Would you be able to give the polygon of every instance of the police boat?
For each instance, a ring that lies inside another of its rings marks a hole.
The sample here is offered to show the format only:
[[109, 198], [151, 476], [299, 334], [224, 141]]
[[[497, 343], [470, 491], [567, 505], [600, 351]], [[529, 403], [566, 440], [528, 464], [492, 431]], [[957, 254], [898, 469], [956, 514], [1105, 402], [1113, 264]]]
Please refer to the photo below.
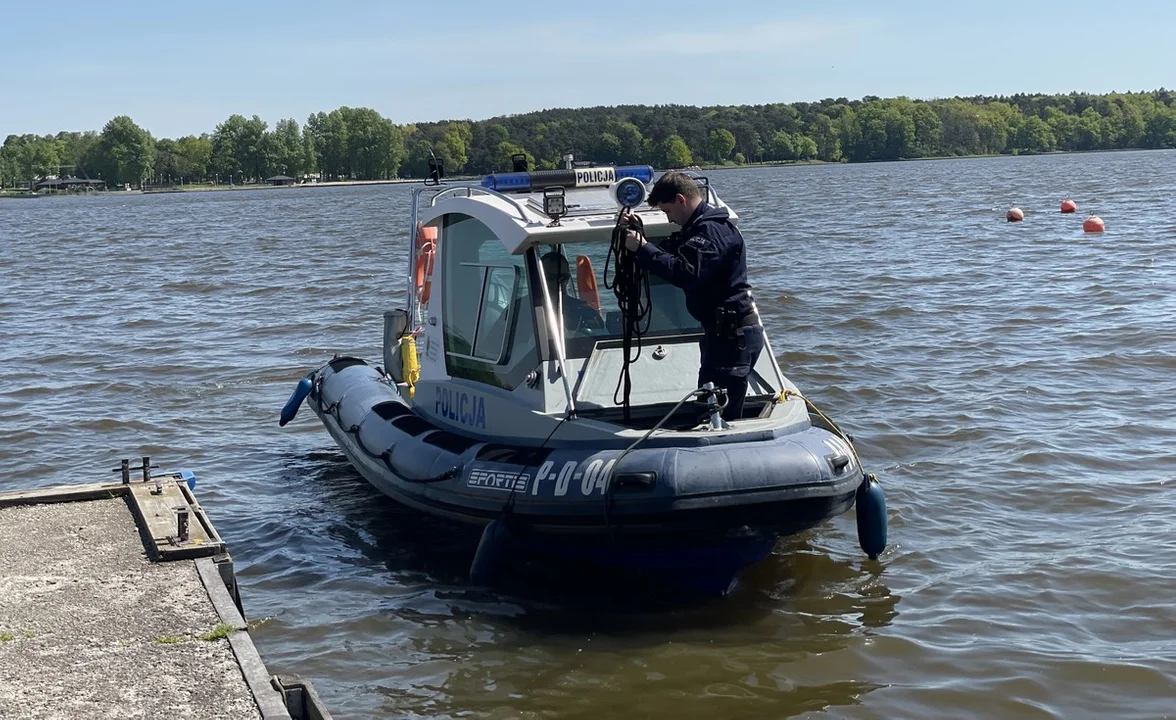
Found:
[[[753, 368], [741, 417], [723, 420], [723, 391], [697, 385], [702, 327], [686, 310], [683, 291], [652, 276], [641, 277], [619, 238], [621, 210], [632, 208], [650, 242], [660, 243], [678, 228], [643, 203], [656, 173], [648, 166], [580, 167], [528, 172], [516, 161], [515, 172], [489, 174], [479, 183], [447, 183], [438, 163], [431, 163], [431, 177], [412, 192], [407, 308], [385, 312], [382, 367], [355, 357], [335, 357], [301, 379], [279, 417], [284, 427], [305, 400], [361, 475], [386, 495], [421, 512], [482, 529], [469, 570], [473, 583], [492, 584], [502, 562], [519, 550], [658, 576], [679, 587], [709, 594], [728, 593], [743, 569], [765, 558], [780, 538], [816, 526], [856, 505], [862, 551], [875, 560], [886, 546], [886, 504], [875, 476], [864, 472], [852, 441], [783, 375], [768, 344]], [[706, 178], [697, 177], [705, 201], [738, 217], [719, 197]], [[633, 297], [641, 297], [644, 316], [634, 321]]]

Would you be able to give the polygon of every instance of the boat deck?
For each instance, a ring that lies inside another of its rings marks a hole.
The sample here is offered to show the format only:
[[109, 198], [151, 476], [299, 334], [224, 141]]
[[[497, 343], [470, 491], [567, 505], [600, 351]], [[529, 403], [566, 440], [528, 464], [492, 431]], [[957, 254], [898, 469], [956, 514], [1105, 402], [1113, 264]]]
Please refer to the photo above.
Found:
[[0, 707], [5, 718], [309, 718], [328, 718], [311, 686], [295, 676], [270, 676], [253, 644], [241, 609], [230, 555], [182, 476], [173, 474], [132, 482], [69, 486], [0, 493]]

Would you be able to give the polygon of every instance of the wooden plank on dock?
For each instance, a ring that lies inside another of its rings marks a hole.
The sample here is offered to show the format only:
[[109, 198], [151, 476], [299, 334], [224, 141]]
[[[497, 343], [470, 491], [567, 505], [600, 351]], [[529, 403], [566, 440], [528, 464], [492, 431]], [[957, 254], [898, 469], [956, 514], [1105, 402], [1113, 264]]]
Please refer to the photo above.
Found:
[[[141, 528], [147, 549], [155, 560], [173, 560], [205, 557], [225, 552], [225, 545], [188, 489], [187, 484], [173, 476], [161, 476], [152, 482], [130, 484], [129, 501]], [[180, 537], [180, 518], [187, 514], [187, 538]]]
[[128, 492], [129, 486], [121, 483], [94, 483], [74, 485], [0, 492], [0, 507], [106, 499], [120, 496]]
[[230, 629], [227, 637], [244, 679], [260, 709], [264, 720], [291, 720], [291, 714], [287, 711], [284, 693], [270, 681], [270, 676], [248, 632], [248, 626], [229, 593], [214, 559], [205, 557], [195, 560], [197, 572], [220, 619], [220, 623]]

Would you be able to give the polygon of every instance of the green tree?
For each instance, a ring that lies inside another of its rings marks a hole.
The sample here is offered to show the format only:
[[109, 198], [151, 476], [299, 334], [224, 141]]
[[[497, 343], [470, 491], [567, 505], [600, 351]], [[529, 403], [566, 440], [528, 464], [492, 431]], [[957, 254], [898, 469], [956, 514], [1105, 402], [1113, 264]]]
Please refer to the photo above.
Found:
[[1050, 126], [1038, 116], [1034, 115], [1028, 117], [1020, 127], [1014, 139], [1014, 146], [1019, 152], [1034, 153], [1050, 152], [1056, 148], [1056, 139]]
[[1001, 114], [990, 111], [986, 105], [977, 109], [976, 120], [976, 128], [979, 145], [977, 149], [980, 154], [998, 154], [1003, 152], [1006, 147], [1009, 128], [1006, 120]]
[[837, 117], [836, 125], [842, 158], [848, 161], [855, 160], [853, 154], [861, 141], [862, 133], [856, 116], [857, 112], [853, 107], [846, 106]]
[[935, 103], [935, 110], [941, 122], [941, 155], [964, 155], [979, 154], [981, 145], [978, 124], [978, 114], [975, 105], [959, 99], [950, 99]]
[[339, 179], [349, 176], [350, 172], [348, 161], [349, 146], [347, 122], [340, 108], [327, 113], [321, 112], [313, 114], [308, 118], [307, 128], [314, 140], [314, 148], [318, 158], [319, 168], [325, 179]]
[[1074, 147], [1078, 150], [1091, 150], [1099, 147], [1102, 140], [1102, 116], [1092, 107], [1086, 107], [1079, 116], [1074, 132]]
[[0, 191], [10, 187], [17, 187], [17, 179], [16, 164], [6, 147], [0, 147]]
[[212, 148], [212, 169], [215, 174], [224, 176], [225, 182], [235, 182], [243, 180], [244, 169], [242, 158], [245, 154], [244, 146], [246, 145], [248, 132], [246, 118], [238, 114], [234, 114], [217, 126], [211, 140]]
[[817, 115], [811, 126], [810, 134], [804, 136], [812, 138], [817, 149], [817, 158], [826, 162], [835, 162], [842, 159], [841, 138], [841, 130], [830, 116], [822, 113]]
[[811, 137], [800, 135], [796, 137], [796, 152], [798, 159], [807, 160], [811, 160], [818, 157], [818, 148], [816, 143]]
[[707, 146], [708, 153], [713, 160], [721, 162], [729, 159], [736, 146], [736, 138], [734, 134], [728, 130], [723, 128], [717, 128], [710, 131], [708, 135]]
[[509, 170], [512, 166], [512, 157], [517, 154], [524, 154], [529, 167], [535, 165], [535, 160], [533, 156], [520, 146], [508, 141], [501, 142], [496, 150], [495, 163], [496, 168], [501, 168], [501, 171]]
[[798, 156], [796, 147], [795, 136], [791, 133], [784, 130], [780, 130], [773, 137], [770, 156], [772, 160], [787, 161], [796, 160]]
[[369, 108], [339, 108], [339, 113], [346, 129], [347, 145], [346, 165], [349, 169], [349, 177], [365, 180], [379, 179], [385, 164], [385, 158], [390, 151], [391, 137], [383, 118], [375, 111]]
[[328, 178], [383, 179], [395, 177], [405, 156], [404, 131], [371, 108], [352, 108], [344, 106], [325, 114], [319, 113], [310, 117], [307, 124], [308, 133], [313, 140], [314, 152], [321, 170]]
[[911, 157], [931, 157], [939, 154], [942, 135], [942, 122], [931, 106], [926, 103], [915, 103], [911, 111], [911, 115], [914, 126], [914, 142], [911, 148]]
[[744, 120], [734, 124], [733, 131], [736, 141], [736, 148], [748, 159], [755, 161], [762, 157], [762, 141], [758, 132], [750, 122]]
[[595, 148], [594, 155], [599, 161], [609, 163], [618, 164], [622, 164], [624, 161], [622, 153], [620, 140], [615, 134], [608, 132], [602, 132]]
[[1141, 147], [1145, 129], [1145, 120], [1139, 104], [1131, 101], [1123, 101], [1121, 115], [1121, 137], [1118, 147]]
[[[406, 156], [400, 171], [408, 177], [417, 178], [425, 178], [428, 173], [428, 164], [430, 159], [434, 157], [431, 143], [418, 132], [414, 131], [409, 137], [407, 145]], [[493, 165], [494, 159], [486, 160], [487, 165]]]
[[1076, 146], [1076, 134], [1078, 122], [1077, 117], [1058, 107], [1047, 107], [1043, 118], [1049, 126], [1055, 138], [1058, 149], [1073, 150]]
[[4, 176], [4, 184], [13, 187], [30, 188], [35, 181], [44, 174], [38, 173], [38, 153], [35, 146], [42, 140], [35, 135], [27, 134], [25, 135], [9, 135], [0, 149], [0, 169]]
[[302, 131], [301, 143], [302, 151], [302, 156], [301, 165], [305, 172], [312, 172], [320, 169], [320, 161], [316, 148], [314, 138], [308, 127], [304, 127]]
[[1147, 147], [1156, 148], [1164, 148], [1176, 146], [1176, 112], [1172, 108], [1161, 106], [1157, 107], [1152, 115], [1146, 122], [1142, 140]]
[[619, 157], [620, 162], [631, 164], [647, 162], [648, 158], [645, 149], [645, 139], [640, 129], [631, 121], [616, 119], [610, 119], [606, 124], [607, 130], [616, 136], [620, 144]]
[[866, 103], [856, 114], [857, 142], [851, 149], [851, 159], [860, 161], [877, 160], [890, 160], [915, 156], [915, 124], [912, 116], [903, 111], [910, 109], [910, 102], [901, 99], [894, 101], [877, 101]]
[[496, 148], [500, 143], [508, 141], [510, 137], [509, 129], [502, 123], [493, 123], [488, 126], [486, 135], [487, 142], [491, 143]]
[[85, 167], [84, 161], [99, 138], [98, 133], [93, 131], [79, 132], [63, 132], [58, 133], [56, 137], [59, 158], [63, 172], [79, 177], [88, 177], [89, 169]]
[[255, 115], [250, 119], [244, 122], [242, 134], [238, 136], [237, 150], [239, 163], [246, 178], [261, 180], [270, 175], [273, 162], [274, 149], [268, 139], [268, 124]]
[[168, 182], [180, 177], [180, 173], [178, 169], [178, 143], [174, 140], [164, 138], [156, 141], [155, 148], [155, 156], [151, 180], [155, 182]]
[[154, 168], [155, 157], [154, 142], [148, 132], [139, 126], [129, 116], [117, 116], [106, 124], [92, 150], [95, 157], [93, 163], [95, 167], [100, 168], [100, 177], [108, 183], [138, 185], [150, 176]]
[[[506, 125], [497, 120], [474, 123], [471, 127], [472, 138], [468, 150], [468, 157], [466, 171], [473, 173], [487, 173], [495, 170], [495, 160], [498, 144], [510, 140], [510, 132]], [[404, 172], [415, 177], [422, 177], [425, 171], [425, 165], [421, 164], [418, 169], [411, 171], [406, 167]], [[407, 147], [416, 140], [410, 140], [411, 136], [406, 126], [405, 134]], [[411, 147], [408, 154], [412, 156]]]
[[176, 168], [179, 175], [184, 181], [189, 182], [207, 179], [209, 175], [213, 149], [212, 140], [206, 135], [198, 136], [191, 135], [180, 138], [176, 143], [175, 153], [177, 157]]
[[3, 147], [10, 173], [15, 177], [19, 176], [22, 186], [28, 186], [37, 180], [52, 175], [57, 175], [61, 169], [61, 144], [52, 135], [42, 136], [28, 134], [20, 136], [12, 135], [8, 136]]
[[468, 149], [472, 141], [472, 135], [469, 124], [465, 122], [451, 122], [446, 124], [441, 128], [440, 137], [434, 144], [435, 151], [442, 159], [447, 173], [457, 174], [463, 171], [468, 161]]
[[272, 167], [274, 172], [296, 178], [301, 177], [305, 171], [306, 167], [304, 163], [305, 155], [302, 140], [302, 134], [296, 119], [284, 119], [278, 121], [272, 134], [272, 146], [273, 150]]
[[664, 168], [683, 168], [693, 164], [693, 158], [690, 150], [683, 138], [675, 134], [666, 138], [663, 142], [660, 149]]
[[29, 146], [29, 158], [31, 174], [41, 177], [54, 176], [59, 175], [61, 160], [58, 144], [52, 136], [46, 136], [35, 139]]
[[4, 174], [6, 184], [15, 187], [27, 187], [31, 186], [33, 178], [29, 171], [28, 164], [24, 162], [25, 148], [27, 141], [26, 137], [13, 134], [6, 136], [4, 144], [0, 149], [0, 171]]
[[1122, 147], [1125, 127], [1122, 106], [1114, 101], [1106, 103], [1105, 109], [1099, 111], [1103, 113], [1099, 118], [1098, 141], [1099, 146], [1105, 148], [1115, 148]]

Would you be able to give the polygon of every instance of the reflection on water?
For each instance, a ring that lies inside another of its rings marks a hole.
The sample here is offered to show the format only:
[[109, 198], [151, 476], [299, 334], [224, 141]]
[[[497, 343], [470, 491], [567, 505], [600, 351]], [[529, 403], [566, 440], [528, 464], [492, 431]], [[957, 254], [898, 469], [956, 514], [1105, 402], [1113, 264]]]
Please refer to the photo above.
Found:
[[[266, 591], [312, 589], [353, 573], [362, 574], [368, 608], [357, 616], [338, 619], [350, 637], [365, 632], [398, 639], [390, 643], [348, 641], [348, 654], [368, 650], [382, 659], [364, 673], [362, 683], [386, 698], [382, 706], [390, 715], [420, 708], [426, 697], [431, 712], [443, 714], [480, 709], [496, 717], [558, 710], [561, 716], [587, 716], [612, 701], [642, 716], [669, 712], [666, 700], [641, 691], [647, 683], [682, 683], [681, 668], [690, 666], [687, 688], [698, 682], [699, 697], [683, 695], [682, 702], [726, 702], [737, 699], [776, 703], [782, 696], [808, 710], [849, 703], [874, 686], [857, 682], [810, 683], [766, 675], [763, 687], [751, 692], [731, 670], [746, 662], [739, 657], [773, 657], [778, 665], [801, 662], [811, 655], [842, 651], [853, 638], [885, 626], [895, 617], [899, 598], [888, 591], [875, 564], [834, 558], [801, 536], [787, 540], [770, 559], [752, 568], [730, 597], [718, 599], [683, 598], [655, 585], [625, 584], [582, 567], [554, 567], [549, 563], [516, 563], [497, 589], [472, 586], [466, 577], [478, 535], [404, 508], [375, 491], [348, 465], [342, 453], [314, 451], [279, 458], [285, 478], [314, 499], [300, 502], [294, 515], [270, 530], [281, 535], [264, 543], [282, 548], [264, 563], [287, 565], [287, 572], [266, 574]], [[597, 699], [577, 711], [572, 683], [585, 668], [608, 675], [616, 700]], [[301, 640], [301, 655], [330, 656], [332, 635], [316, 640], [308, 635]], [[260, 643], [287, 623], [282, 610], [257, 629]], [[401, 670], [427, 675], [428, 683], [407, 688]], [[290, 527], [303, 524], [321, 529], [317, 534], [292, 535]], [[349, 603], [364, 604], [351, 586]], [[460, 640], [445, 629], [463, 628]], [[762, 628], [772, 628], [769, 639], [758, 635]]]
[[[367, 484], [350, 466], [341, 452], [315, 452], [283, 460], [287, 467], [305, 467], [309, 473], [305, 480], [322, 491], [323, 512], [312, 515], [305, 506], [295, 515], [323, 528], [326, 536], [362, 556], [362, 565], [382, 565], [399, 585], [415, 582], [450, 586], [457, 594], [480, 599], [493, 598], [527, 610], [524, 614], [511, 613], [518, 625], [550, 633], [585, 631], [625, 634], [645, 631], [660, 632], [668, 627], [740, 621], [771, 610], [771, 604], [760, 602], [765, 596], [773, 600], [804, 597], [815, 585], [855, 602], [875, 597], [873, 622], [865, 622], [866, 607], [861, 607], [863, 625], [877, 627], [891, 619], [896, 601], [884, 587], [879, 563], [850, 564], [808, 544], [803, 535], [783, 540], [772, 560], [752, 566], [731, 595], [725, 598], [693, 598], [654, 583], [619, 584], [615, 572], [578, 564], [562, 564], [519, 558], [504, 569], [503, 579], [492, 589], [473, 586], [468, 582], [468, 571], [479, 536], [478, 531], [432, 518], [392, 501]], [[837, 614], [853, 611], [849, 608], [832, 608]]]

